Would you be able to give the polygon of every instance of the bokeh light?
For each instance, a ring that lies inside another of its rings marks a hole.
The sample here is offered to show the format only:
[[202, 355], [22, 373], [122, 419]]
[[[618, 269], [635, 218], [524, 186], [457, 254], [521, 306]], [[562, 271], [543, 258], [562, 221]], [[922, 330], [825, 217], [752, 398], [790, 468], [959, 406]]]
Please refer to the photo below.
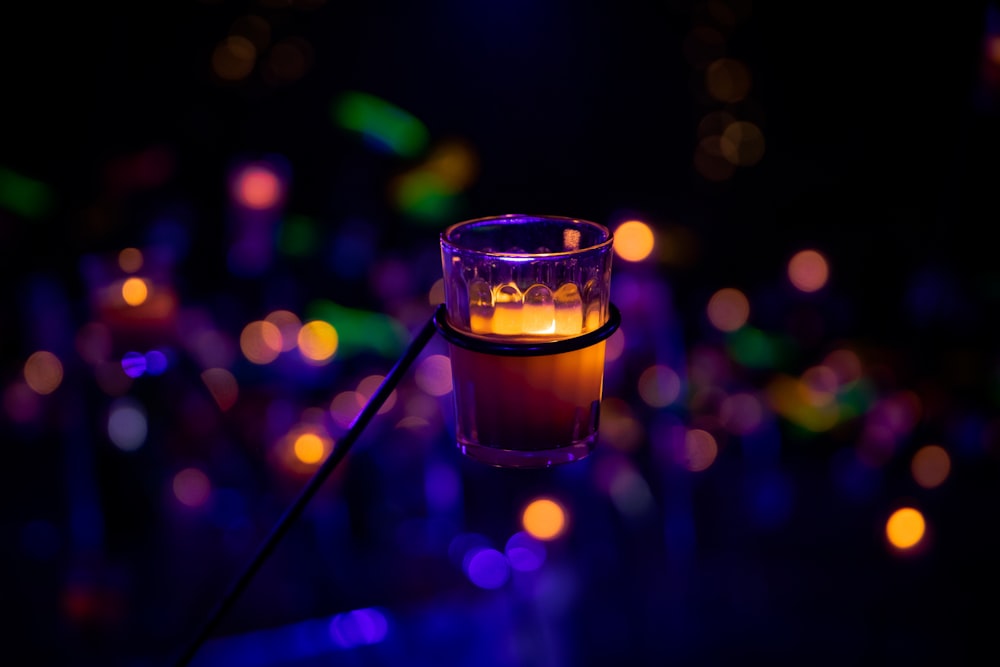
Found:
[[561, 536], [567, 528], [567, 517], [563, 505], [550, 498], [539, 498], [530, 502], [523, 511], [521, 520], [524, 530], [533, 537], [540, 540], [549, 541]]
[[257, 49], [251, 41], [242, 35], [229, 35], [217, 44], [212, 53], [210, 63], [212, 71], [219, 79], [230, 82], [239, 81], [249, 76], [255, 66], [257, 55]]
[[738, 102], [746, 98], [751, 87], [751, 76], [750, 71], [746, 64], [733, 58], [723, 57], [712, 62], [705, 68], [705, 85], [708, 92], [713, 98], [721, 102], [732, 103]]
[[654, 233], [648, 224], [638, 220], [630, 220], [622, 223], [613, 230], [614, 238], [613, 248], [616, 255], [625, 261], [638, 262], [643, 260], [650, 256], [654, 249], [655, 241]]
[[671, 368], [660, 363], [646, 368], [640, 375], [638, 381], [638, 392], [643, 401], [653, 407], [664, 407], [671, 404], [679, 398], [682, 386], [680, 376]]
[[700, 472], [709, 468], [715, 461], [719, 452], [718, 444], [714, 436], [704, 429], [690, 429], [685, 436], [682, 451], [678, 452], [677, 462], [691, 472]]
[[787, 271], [789, 280], [798, 289], [803, 292], [815, 292], [821, 289], [827, 284], [829, 277], [829, 267], [825, 256], [817, 250], [807, 249], [796, 252], [789, 261]]
[[324, 364], [330, 361], [336, 352], [339, 344], [339, 338], [337, 330], [328, 322], [321, 320], [312, 320], [304, 324], [299, 330], [297, 337], [298, 348], [303, 358], [309, 362], [317, 364]]
[[287, 352], [296, 348], [297, 344], [299, 331], [302, 325], [301, 318], [291, 311], [282, 309], [271, 311], [263, 320], [273, 325], [279, 330], [281, 337], [280, 352]]
[[276, 359], [283, 349], [283, 337], [279, 328], [274, 324], [265, 320], [259, 320], [247, 324], [242, 330], [239, 341], [241, 351], [247, 360], [258, 365], [268, 364]]
[[890, 544], [897, 549], [904, 550], [912, 549], [919, 544], [924, 537], [926, 529], [926, 524], [923, 514], [916, 508], [906, 506], [892, 512], [885, 524], [885, 534]]
[[384, 99], [370, 93], [359, 91], [347, 91], [339, 96], [333, 103], [332, 110], [334, 121], [338, 126], [358, 133], [378, 148], [409, 158], [415, 157], [424, 151], [431, 139], [425, 124], [412, 114]]
[[283, 195], [283, 185], [279, 176], [271, 165], [263, 162], [249, 164], [238, 171], [233, 179], [233, 197], [240, 205], [253, 210], [265, 210], [274, 208], [281, 202]]
[[134, 351], [129, 351], [123, 355], [121, 363], [122, 369], [128, 377], [135, 378], [140, 377], [146, 372], [147, 366], [145, 355]]
[[512, 569], [523, 572], [538, 570], [546, 560], [547, 552], [544, 542], [524, 531], [520, 531], [513, 534], [508, 540], [505, 546], [504, 552]]
[[149, 428], [146, 410], [139, 402], [127, 397], [118, 399], [110, 406], [107, 421], [107, 435], [115, 446], [124, 451], [135, 451], [145, 444]]
[[145, 303], [149, 294], [149, 287], [144, 279], [137, 277], [130, 277], [123, 282], [121, 290], [121, 294], [124, 301], [131, 306], [138, 306]]
[[239, 385], [237, 379], [228, 369], [215, 367], [207, 369], [201, 373], [201, 379], [218, 406], [223, 411], [227, 411], [235, 405], [239, 395]]
[[722, 155], [731, 163], [738, 166], [751, 166], [757, 164], [763, 157], [765, 150], [765, 144], [763, 134], [758, 126], [748, 121], [736, 121], [729, 124], [724, 130], [721, 136], [719, 145]]
[[508, 581], [510, 574], [510, 567], [504, 554], [493, 548], [480, 548], [473, 551], [466, 559], [464, 565], [465, 572], [471, 582], [480, 588], [491, 590], [500, 588]]
[[414, 378], [417, 386], [429, 395], [437, 397], [443, 396], [451, 392], [453, 388], [451, 361], [449, 356], [441, 354], [431, 354], [421, 360], [414, 371]]
[[326, 454], [326, 444], [323, 439], [317, 433], [309, 432], [304, 432], [295, 437], [293, 447], [296, 458], [303, 463], [308, 465], [315, 464], [322, 460]]
[[[373, 374], [364, 378], [359, 382], [355, 391], [355, 396], [359, 403], [359, 409], [368, 403], [383, 383], [386, 377], [379, 374]], [[398, 393], [394, 388], [385, 399], [383, 403], [379, 408], [376, 414], [384, 414], [392, 410], [398, 399]]]
[[40, 350], [31, 354], [25, 362], [23, 368], [23, 376], [28, 386], [38, 394], [43, 395], [51, 394], [62, 384], [64, 372], [62, 363], [56, 355], [49, 351]]
[[142, 252], [138, 249], [133, 247], [129, 247], [121, 250], [118, 255], [118, 263], [120, 268], [127, 273], [134, 273], [141, 269], [143, 265], [144, 259]]
[[951, 458], [946, 449], [938, 444], [929, 444], [921, 447], [916, 451], [911, 459], [910, 468], [914, 481], [920, 486], [926, 489], [936, 488], [945, 482], [949, 476], [951, 469]]
[[706, 312], [709, 320], [714, 327], [724, 332], [733, 332], [739, 330], [747, 323], [750, 313], [750, 306], [749, 301], [743, 292], [735, 288], [722, 288], [714, 293], [710, 298], [707, 305]]
[[329, 407], [329, 412], [334, 421], [343, 428], [349, 427], [361, 411], [366, 399], [355, 391], [343, 391], [337, 393], [331, 400]]
[[212, 486], [210, 480], [203, 470], [194, 467], [190, 467], [182, 470], [174, 475], [172, 486], [173, 494], [180, 503], [191, 508], [203, 507], [212, 496]]
[[384, 612], [374, 608], [362, 608], [336, 614], [330, 621], [328, 628], [329, 635], [336, 645], [346, 649], [361, 646], [376, 644], [383, 641], [389, 632], [389, 624]]

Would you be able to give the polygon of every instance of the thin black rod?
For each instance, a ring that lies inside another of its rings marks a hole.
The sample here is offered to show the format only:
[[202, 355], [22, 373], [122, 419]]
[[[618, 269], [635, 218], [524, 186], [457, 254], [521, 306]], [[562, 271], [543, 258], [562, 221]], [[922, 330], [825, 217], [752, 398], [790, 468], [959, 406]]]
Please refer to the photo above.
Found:
[[[402, 356], [386, 376], [327, 458], [316, 471], [294, 502], [280, 519], [243, 572], [232, 585], [194, 639], [174, 664], [179, 667], [189, 664], [199, 648], [211, 634], [222, 618], [250, 582], [252, 578], [297, 517], [301, 514], [305, 506], [336, 467], [343, 459], [369, 422], [382, 406], [405, 373], [434, 335], [436, 329], [433, 315], [413, 340]], [[438, 309], [445, 308], [441, 304]]]

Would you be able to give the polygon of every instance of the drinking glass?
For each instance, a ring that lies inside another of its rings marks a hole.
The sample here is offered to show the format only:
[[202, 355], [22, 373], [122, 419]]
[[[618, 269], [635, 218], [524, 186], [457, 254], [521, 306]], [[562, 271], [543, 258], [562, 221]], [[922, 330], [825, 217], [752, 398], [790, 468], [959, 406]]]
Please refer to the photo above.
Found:
[[597, 440], [603, 385], [606, 340], [621, 321], [609, 298], [613, 237], [608, 227], [589, 221], [560, 216], [511, 214], [469, 220], [452, 225], [440, 234], [445, 300], [445, 317], [437, 326], [448, 341], [453, 379], [457, 445], [464, 454], [491, 465], [506, 467], [545, 467], [582, 459], [592, 451]]

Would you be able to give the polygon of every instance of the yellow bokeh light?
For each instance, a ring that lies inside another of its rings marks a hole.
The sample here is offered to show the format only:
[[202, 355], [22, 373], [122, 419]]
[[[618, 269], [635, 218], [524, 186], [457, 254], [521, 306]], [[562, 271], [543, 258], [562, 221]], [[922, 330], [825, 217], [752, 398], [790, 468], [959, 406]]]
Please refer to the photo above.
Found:
[[924, 445], [916, 452], [911, 460], [911, 473], [916, 483], [920, 486], [927, 489], [938, 487], [948, 478], [951, 468], [951, 458], [947, 451], [939, 445]]
[[829, 277], [829, 267], [826, 259], [820, 252], [810, 249], [797, 252], [789, 261], [787, 271], [789, 279], [796, 288], [804, 292], [814, 292], [825, 286]]
[[640, 220], [629, 220], [619, 225], [614, 231], [614, 252], [624, 260], [635, 262], [644, 260], [652, 253], [655, 243], [654, 234], [650, 226]]
[[142, 252], [138, 249], [133, 247], [129, 247], [120, 251], [118, 257], [118, 263], [120, 268], [127, 273], [134, 273], [142, 267], [144, 260]]
[[123, 282], [121, 290], [122, 297], [127, 304], [131, 306], [138, 306], [144, 304], [148, 297], [149, 291], [146, 281], [138, 277], [131, 277]]
[[735, 288], [721, 288], [710, 297], [706, 310], [708, 318], [712, 325], [721, 331], [728, 332], [736, 331], [745, 325], [749, 319], [750, 309], [749, 301], [743, 292]]
[[912, 507], [903, 507], [892, 512], [886, 523], [885, 534], [891, 545], [899, 549], [909, 549], [914, 547], [923, 539], [926, 529], [926, 524], [923, 514], [918, 510]]
[[317, 434], [312, 432], [305, 432], [298, 435], [294, 441], [293, 447], [296, 458], [301, 462], [307, 464], [314, 464], [320, 461], [324, 456], [326, 452], [326, 445], [323, 438]]
[[23, 368], [23, 376], [28, 386], [37, 394], [46, 395], [55, 391], [62, 382], [64, 373], [62, 364], [56, 355], [48, 351], [41, 350], [35, 352], [28, 357]]
[[522, 523], [524, 530], [537, 539], [542, 540], [553, 540], [565, 532], [567, 519], [566, 514], [562, 506], [554, 500], [547, 498], [539, 498], [528, 504], [522, 515]]
[[336, 329], [328, 322], [321, 320], [314, 320], [304, 324], [299, 330], [297, 340], [300, 353], [307, 361], [317, 364], [327, 363], [334, 355], [340, 342]]

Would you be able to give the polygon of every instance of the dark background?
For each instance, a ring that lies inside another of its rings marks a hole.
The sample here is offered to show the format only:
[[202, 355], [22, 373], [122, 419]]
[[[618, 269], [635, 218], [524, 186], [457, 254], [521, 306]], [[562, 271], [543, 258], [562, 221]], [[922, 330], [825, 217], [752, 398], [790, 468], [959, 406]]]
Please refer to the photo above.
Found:
[[[149, 443], [133, 457], [112, 450], [98, 418], [110, 400], [72, 350], [74, 333], [95, 317], [86, 267], [128, 246], [145, 247], [165, 215], [184, 238], [171, 269], [181, 307], [209, 313], [219, 331], [230, 337], [274, 307], [300, 308], [316, 297], [393, 316], [412, 333], [431, 312], [425, 296], [437, 273], [437, 233], [456, 220], [510, 212], [566, 214], [614, 226], [631, 217], [647, 221], [664, 243], [687, 238], [679, 255], [615, 267], [622, 283], [627, 344], [622, 361], [608, 372], [606, 395], [631, 406], [634, 422], [605, 419], [605, 425], [638, 424], [636, 445], [618, 452], [646, 479], [655, 507], [640, 520], [621, 516], [591, 481], [598, 463], [535, 473], [483, 469], [452, 450], [446, 416], [418, 450], [455, 467], [466, 489], [460, 516], [447, 532], [509, 536], [519, 502], [543, 492], [559, 492], [573, 506], [574, 532], [555, 547], [538, 579], [480, 591], [463, 578], [440, 536], [415, 555], [397, 544], [404, 520], [421, 520], [422, 457], [400, 448], [388, 425], [352, 456], [218, 631], [235, 635], [379, 605], [393, 620], [392, 631], [376, 646], [337, 649], [309, 660], [288, 639], [219, 664], [718, 664], [736, 659], [775, 664], [970, 664], [995, 623], [998, 364], [995, 336], [1000, 285], [994, 247], [998, 77], [986, 41], [1000, 33], [992, 2], [969, 2], [931, 11], [909, 3], [861, 7], [802, 3], [330, 2], [170, 2], [117, 7], [21, 5], [5, 12], [0, 60], [0, 167], [45, 184], [51, 205], [37, 217], [0, 209], [2, 382], [11, 387], [32, 351], [59, 347], [68, 374], [37, 420], [26, 423], [3, 412], [3, 644], [39, 665], [164, 665], [194, 631], [303, 481], [273, 478], [246, 413], [273, 403], [325, 401], [357, 376], [390, 368], [392, 357], [345, 357], [320, 379], [239, 368], [256, 405], [226, 415], [189, 411], [203, 392], [195, 363], [178, 361], [163, 378], [132, 387], [151, 415]], [[727, 350], [703, 316], [708, 296], [729, 285], [750, 295], [755, 327], [799, 339], [798, 356], [783, 368], [736, 370], [729, 381], [759, 391], [778, 372], [800, 372], [840, 344], [861, 350], [874, 394], [914, 392], [921, 414], [892, 457], [849, 493], [835, 484], [861, 435], [857, 424], [812, 438], [776, 418], [777, 456], [762, 475], [746, 441], [727, 439], [713, 468], [694, 476], [657, 463], [654, 444], [667, 423], [705, 424], [698, 400], [656, 411], [640, 403], [634, 380], [654, 360], [685, 371], [707, 349]], [[380, 153], [331, 121], [331, 102], [346, 91], [366, 91], [420, 118], [434, 141], [457, 136], [474, 148], [479, 167], [446, 216], [420, 220], [391, 204], [385, 183], [419, 160]], [[263, 275], [242, 278], [226, 268], [230, 208], [226, 180], [234, 163], [280, 154], [293, 173], [285, 211], [318, 220], [326, 250], [310, 258], [282, 257]], [[705, 93], [703, 68], [686, 56], [693, 29], [708, 26], [724, 36], [722, 50], [752, 72], [751, 96], [729, 110], [758, 124], [767, 142], [763, 160], [711, 182], [694, 167], [699, 122], [708, 112], [728, 108]], [[301, 79], [272, 86], [256, 70], [239, 82], [220, 81], [209, 67], [213, 48], [249, 13], [267, 21], [272, 43], [291, 36], [308, 42], [313, 59]], [[239, 490], [250, 529], [235, 546], [213, 518], [178, 515], [163, 498], [171, 474], [197, 461]], [[917, 556], [890, 553], [880, 533], [889, 509], [907, 499], [922, 505], [934, 538]], [[819, 247], [831, 261], [832, 283], [813, 300], [789, 294], [781, 275], [793, 251]], [[931, 441], [950, 449], [954, 471], [942, 489], [920, 490], [907, 475], [909, 455]], [[153, 187], [115, 188], [113, 166], [150, 148], [166, 149], [172, 167]], [[361, 226], [370, 246], [367, 264], [352, 273], [333, 262], [338, 237]], [[379, 286], [387, 268], [404, 270], [405, 310]], [[100, 532], [81, 529], [80, 504], [102, 516]], [[781, 511], [753, 514], [751, 498], [769, 497]], [[806, 341], [797, 316], [824, 324]]]

